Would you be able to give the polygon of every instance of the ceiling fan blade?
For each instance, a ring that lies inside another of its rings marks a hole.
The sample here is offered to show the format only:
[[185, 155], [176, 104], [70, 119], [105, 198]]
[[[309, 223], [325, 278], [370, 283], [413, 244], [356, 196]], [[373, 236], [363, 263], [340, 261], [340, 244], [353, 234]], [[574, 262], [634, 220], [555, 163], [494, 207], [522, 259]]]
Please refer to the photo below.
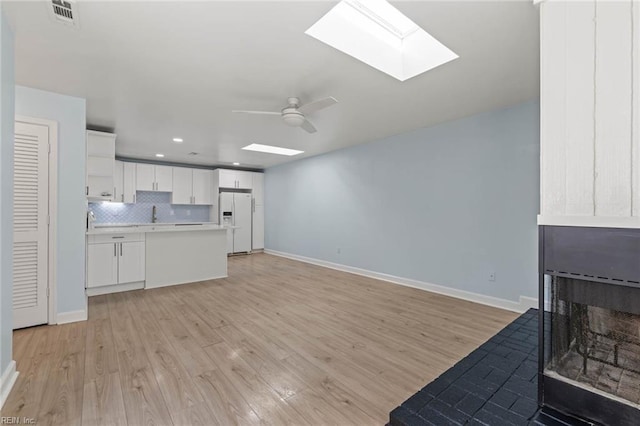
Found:
[[232, 113], [239, 113], [252, 114], [271, 115], [276, 115], [281, 116], [281, 112], [261, 111], [241, 110], [232, 110]]
[[309, 133], [314, 133], [318, 130], [315, 127], [309, 120], [305, 119], [305, 120], [301, 126], [301, 128], [308, 132]]
[[303, 105], [298, 108], [300, 112], [306, 115], [311, 114], [319, 110], [326, 108], [335, 104], [338, 102], [335, 98], [331, 97], [321, 99]]

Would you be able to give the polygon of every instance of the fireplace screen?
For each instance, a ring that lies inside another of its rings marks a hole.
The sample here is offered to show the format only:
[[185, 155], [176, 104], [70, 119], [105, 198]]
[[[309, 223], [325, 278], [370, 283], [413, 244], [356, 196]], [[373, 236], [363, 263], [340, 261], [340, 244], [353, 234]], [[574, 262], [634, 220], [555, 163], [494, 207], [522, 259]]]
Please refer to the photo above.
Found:
[[551, 280], [550, 297], [551, 309], [550, 340], [545, 356], [545, 375], [570, 382], [576, 385], [636, 407], [640, 407], [640, 290], [614, 295], [606, 284], [554, 276]]

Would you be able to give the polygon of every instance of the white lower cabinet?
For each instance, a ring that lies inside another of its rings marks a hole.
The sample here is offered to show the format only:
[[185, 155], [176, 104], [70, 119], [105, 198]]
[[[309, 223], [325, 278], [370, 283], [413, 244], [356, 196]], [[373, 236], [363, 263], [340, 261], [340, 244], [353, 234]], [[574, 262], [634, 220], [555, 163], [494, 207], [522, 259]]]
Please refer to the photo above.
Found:
[[118, 284], [118, 260], [117, 243], [105, 243], [103, 244], [89, 244], [87, 250], [87, 288]]
[[91, 288], [145, 281], [145, 243], [143, 234], [128, 234], [126, 235], [108, 235], [90, 236], [87, 246], [87, 288]]
[[120, 255], [118, 263], [118, 284], [125, 283], [143, 281], [145, 280], [145, 242], [124, 242], [120, 244]]

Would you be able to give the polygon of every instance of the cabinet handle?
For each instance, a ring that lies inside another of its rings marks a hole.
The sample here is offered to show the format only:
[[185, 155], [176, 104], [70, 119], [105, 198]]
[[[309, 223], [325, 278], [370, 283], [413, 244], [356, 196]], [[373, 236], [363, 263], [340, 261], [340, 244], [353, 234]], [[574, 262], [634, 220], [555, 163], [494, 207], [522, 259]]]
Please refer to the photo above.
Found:
[[123, 243], [120, 243], [120, 255], [122, 258], [123, 254]]
[[124, 194], [121, 194], [121, 202], [125, 203], [124, 202]]
[[117, 247], [116, 247], [117, 245], [118, 244], [114, 243], [114, 257], [118, 256], [117, 255]]

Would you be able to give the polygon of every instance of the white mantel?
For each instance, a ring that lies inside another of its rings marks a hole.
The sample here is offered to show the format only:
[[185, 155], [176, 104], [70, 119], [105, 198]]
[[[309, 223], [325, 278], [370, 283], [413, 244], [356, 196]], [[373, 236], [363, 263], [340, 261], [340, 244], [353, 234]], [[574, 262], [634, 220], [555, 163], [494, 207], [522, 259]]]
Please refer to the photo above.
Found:
[[540, 2], [541, 24], [541, 207], [540, 224], [587, 226], [608, 226], [640, 228], [640, 0], [604, 0], [574, 1], [549, 0]]

